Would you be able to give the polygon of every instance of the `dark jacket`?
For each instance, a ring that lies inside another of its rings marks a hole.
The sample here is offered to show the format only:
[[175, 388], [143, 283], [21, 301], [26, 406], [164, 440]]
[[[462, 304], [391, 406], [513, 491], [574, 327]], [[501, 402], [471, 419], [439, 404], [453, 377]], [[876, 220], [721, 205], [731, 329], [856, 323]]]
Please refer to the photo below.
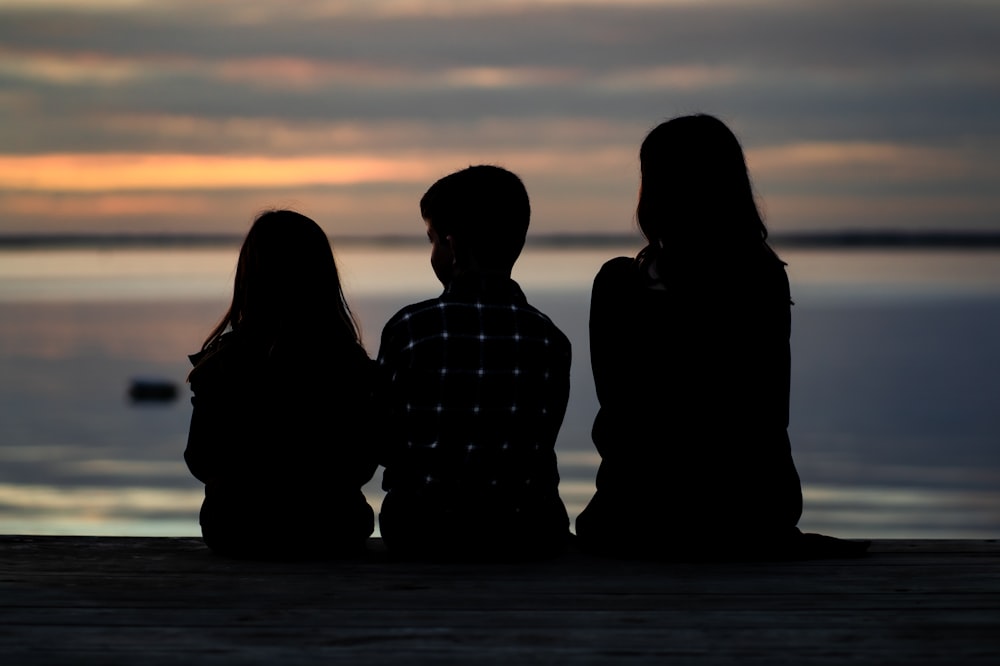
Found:
[[192, 474], [207, 485], [200, 518], [207, 544], [221, 550], [288, 552], [334, 549], [341, 545], [362, 543], [373, 532], [373, 514], [360, 489], [377, 469], [368, 433], [371, 426], [373, 364], [360, 346], [334, 349], [327, 343], [296, 340], [291, 344], [271, 346], [232, 332], [204, 351], [192, 356], [191, 386], [193, 410], [185, 459]]
[[606, 263], [594, 280], [590, 320], [591, 359], [600, 408], [591, 434], [602, 459], [597, 478], [597, 495], [576, 523], [580, 537], [641, 532], [660, 543], [722, 533], [747, 537], [793, 531], [803, 509], [800, 482], [792, 460], [788, 436], [790, 361], [790, 295], [784, 265], [763, 246], [760, 255], [699, 264], [671, 265], [662, 257], [658, 264], [661, 280], [651, 280], [646, 267], [633, 258], [620, 257]]

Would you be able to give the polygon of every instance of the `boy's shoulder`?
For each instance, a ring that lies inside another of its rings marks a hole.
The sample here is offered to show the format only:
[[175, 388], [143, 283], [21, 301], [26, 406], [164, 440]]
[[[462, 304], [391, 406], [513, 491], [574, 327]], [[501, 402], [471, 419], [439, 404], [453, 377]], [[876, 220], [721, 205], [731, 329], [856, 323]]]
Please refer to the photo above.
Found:
[[569, 339], [547, 314], [528, 302], [518, 288], [518, 297], [510, 300], [494, 301], [471, 301], [461, 298], [455, 299], [450, 297], [447, 291], [439, 297], [424, 300], [403, 306], [384, 324], [382, 336], [384, 342], [389, 338], [399, 340], [417, 335], [431, 334], [435, 331], [473, 327], [478, 330], [498, 320], [488, 315], [484, 317], [482, 310], [501, 310], [504, 314], [500, 320], [507, 320], [511, 316], [536, 331], [544, 329], [546, 336], [553, 336], [558, 344], [569, 346]]
[[533, 329], [546, 339], [552, 346], [552, 351], [560, 351], [568, 356], [572, 345], [568, 337], [551, 318], [548, 314], [524, 300], [519, 306], [520, 311], [526, 316], [535, 319], [537, 328], [528, 325], [528, 331]]
[[405, 305], [389, 318], [384, 328], [388, 329], [401, 323], [415, 316], [419, 316], [428, 311], [434, 310], [439, 307], [442, 301], [440, 297], [436, 297]]

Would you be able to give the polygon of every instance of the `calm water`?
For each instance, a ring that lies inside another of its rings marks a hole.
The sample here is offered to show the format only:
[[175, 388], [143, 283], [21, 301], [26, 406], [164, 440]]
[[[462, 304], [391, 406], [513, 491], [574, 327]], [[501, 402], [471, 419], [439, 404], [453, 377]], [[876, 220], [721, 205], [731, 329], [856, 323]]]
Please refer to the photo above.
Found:
[[[1000, 273], [1000, 252], [785, 251], [796, 305], [793, 310], [792, 444], [806, 494], [802, 529], [849, 537], [997, 537], [1000, 533]], [[190, 411], [186, 386], [174, 403], [136, 406], [125, 395], [131, 377], [163, 377], [182, 384], [188, 368], [186, 359], [224, 310], [231, 285], [235, 250], [0, 250], [0, 534], [197, 535], [197, 512], [203, 492], [181, 461]], [[590, 498], [598, 459], [588, 438], [596, 405], [587, 355], [587, 312], [590, 282], [603, 260], [636, 247], [590, 250], [527, 250], [515, 274], [533, 303], [548, 313], [573, 340], [575, 354], [571, 403], [558, 445], [563, 496], [574, 517]], [[389, 249], [345, 247], [337, 251], [349, 296], [363, 325], [367, 345], [374, 356], [382, 323], [402, 304], [439, 293], [422, 247]], [[365, 489], [375, 506], [381, 501], [378, 475]]]

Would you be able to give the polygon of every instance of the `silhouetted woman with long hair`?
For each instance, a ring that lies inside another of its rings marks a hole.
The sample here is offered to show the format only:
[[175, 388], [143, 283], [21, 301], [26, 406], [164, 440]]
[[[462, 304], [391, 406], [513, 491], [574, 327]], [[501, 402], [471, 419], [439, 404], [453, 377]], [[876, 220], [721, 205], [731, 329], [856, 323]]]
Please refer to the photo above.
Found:
[[192, 420], [184, 457], [193, 475], [205, 484], [205, 496], [200, 515], [203, 537], [210, 548], [225, 555], [268, 558], [323, 557], [359, 551], [373, 531], [375, 517], [361, 490], [377, 468], [369, 442], [373, 364], [362, 345], [356, 323], [345, 299], [329, 240], [316, 222], [294, 211], [276, 210], [262, 213], [251, 226], [240, 251], [231, 306], [197, 353], [191, 356]]
[[636, 257], [613, 258], [601, 268], [593, 284], [590, 317], [591, 362], [600, 406], [591, 435], [601, 457], [596, 494], [575, 523], [582, 547], [613, 554], [694, 558], [801, 556], [818, 545], [836, 550], [839, 540], [824, 537], [804, 539], [796, 526], [802, 511], [802, 494], [788, 439], [790, 360], [790, 292], [784, 264], [767, 243], [767, 232], [756, 204], [742, 149], [737, 139], [724, 123], [710, 115], [691, 115], [666, 121], [649, 132], [640, 149], [641, 184], [636, 218], [647, 244]]

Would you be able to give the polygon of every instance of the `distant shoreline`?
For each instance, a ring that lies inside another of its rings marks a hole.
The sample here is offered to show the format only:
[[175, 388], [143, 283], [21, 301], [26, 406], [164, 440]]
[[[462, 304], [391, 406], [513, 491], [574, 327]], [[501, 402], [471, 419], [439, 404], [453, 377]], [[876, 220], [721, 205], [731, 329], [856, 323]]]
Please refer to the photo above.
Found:
[[[870, 231], [846, 230], [772, 233], [769, 240], [772, 245], [783, 248], [822, 249], [982, 249], [1000, 248], [1000, 231], [904, 231], [876, 230]], [[187, 234], [165, 233], [133, 234], [122, 233], [86, 234], [55, 233], [51, 234], [0, 234], [0, 249], [41, 250], [45, 249], [188, 248], [238, 248], [244, 236], [233, 234]], [[580, 249], [627, 245], [641, 245], [642, 239], [636, 234], [567, 233], [563, 234], [529, 234], [527, 248]], [[379, 247], [383, 248], [420, 246], [427, 242], [420, 235], [390, 235], [337, 235], [330, 239], [337, 245]]]

